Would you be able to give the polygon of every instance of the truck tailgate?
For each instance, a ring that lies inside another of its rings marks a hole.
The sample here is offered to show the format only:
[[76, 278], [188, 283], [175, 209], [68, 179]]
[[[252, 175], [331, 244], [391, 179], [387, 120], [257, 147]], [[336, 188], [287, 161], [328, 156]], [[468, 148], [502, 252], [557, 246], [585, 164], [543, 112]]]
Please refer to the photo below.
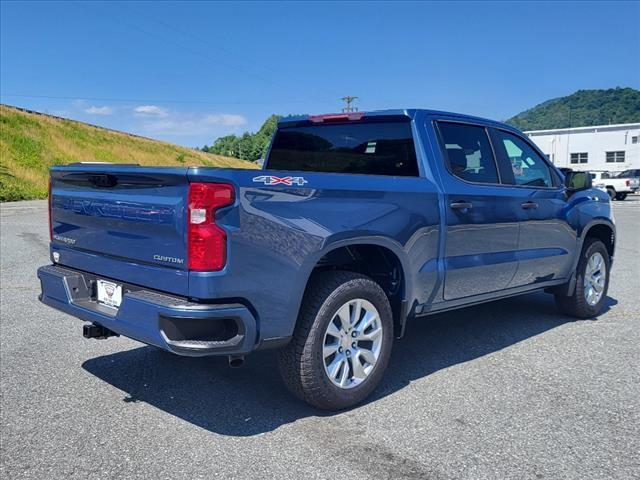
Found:
[[92, 258], [91, 269], [96, 270], [100, 258], [108, 257], [108, 262], [119, 262], [187, 273], [187, 234], [186, 215], [188, 192], [187, 168], [159, 168], [134, 166], [86, 164], [77, 166], [55, 167], [51, 171], [51, 194], [52, 246], [67, 252], [60, 261], [65, 265], [65, 259], [75, 259], [76, 263], [83, 253]]

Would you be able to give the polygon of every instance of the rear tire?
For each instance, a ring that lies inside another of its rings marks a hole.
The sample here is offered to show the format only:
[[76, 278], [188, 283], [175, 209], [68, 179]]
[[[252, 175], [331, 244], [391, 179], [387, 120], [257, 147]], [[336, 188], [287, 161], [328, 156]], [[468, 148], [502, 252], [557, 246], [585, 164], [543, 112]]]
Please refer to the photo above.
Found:
[[[608, 252], [603, 242], [589, 236], [585, 241], [576, 270], [576, 284], [572, 296], [555, 295], [556, 304], [560, 311], [568, 315], [583, 319], [596, 317], [602, 312], [608, 289], [611, 263]], [[599, 269], [593, 270], [601, 259], [602, 265]], [[599, 271], [601, 275], [597, 276]]]
[[609, 196], [612, 201], [615, 199], [617, 194], [615, 189], [608, 187], [607, 190], [607, 192]]
[[624, 201], [626, 199], [627, 195], [627, 193], [617, 193], [615, 198], [617, 199], [615, 200]]
[[279, 352], [278, 358], [281, 375], [287, 387], [295, 396], [316, 407], [331, 410], [343, 409], [355, 405], [369, 396], [379, 383], [388, 364], [393, 342], [393, 324], [391, 308], [387, 296], [378, 284], [364, 275], [345, 271], [331, 271], [313, 274], [305, 293], [291, 342]]

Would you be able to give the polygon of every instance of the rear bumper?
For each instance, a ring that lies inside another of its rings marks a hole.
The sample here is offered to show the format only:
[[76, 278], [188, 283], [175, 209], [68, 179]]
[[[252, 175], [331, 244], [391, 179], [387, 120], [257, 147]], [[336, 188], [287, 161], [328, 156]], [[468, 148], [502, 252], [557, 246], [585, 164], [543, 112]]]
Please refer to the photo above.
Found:
[[256, 320], [248, 308], [241, 304], [204, 304], [191, 302], [186, 299], [131, 285], [123, 284], [123, 294], [121, 306], [116, 310], [95, 302], [95, 275], [55, 265], [48, 265], [38, 269], [42, 292], [38, 298], [45, 304], [86, 321], [98, 324], [118, 334], [162, 348], [176, 354], [190, 356], [219, 355], [244, 355], [253, 350], [257, 342]]

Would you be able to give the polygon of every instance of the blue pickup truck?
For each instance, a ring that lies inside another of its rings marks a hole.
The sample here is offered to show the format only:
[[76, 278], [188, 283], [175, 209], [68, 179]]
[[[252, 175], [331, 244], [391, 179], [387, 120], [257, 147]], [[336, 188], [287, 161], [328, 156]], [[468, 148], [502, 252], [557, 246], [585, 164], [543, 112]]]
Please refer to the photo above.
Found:
[[277, 348], [283, 381], [296, 396], [322, 409], [341, 409], [364, 400], [379, 383], [388, 364], [394, 339], [402, 336], [408, 319], [420, 320], [435, 313], [539, 290], [554, 294], [560, 311], [579, 318], [595, 317], [603, 310], [614, 252], [615, 230], [609, 196], [592, 187], [589, 172], [560, 172], [525, 135], [508, 125], [470, 116], [427, 110], [391, 110], [375, 112], [289, 117], [279, 123], [262, 170], [223, 169], [199, 167], [161, 168], [92, 163], [52, 167], [50, 174], [50, 265], [39, 268], [43, 303], [86, 321], [83, 332], [88, 339], [123, 335], [183, 356], [224, 355], [237, 367], [254, 350]]

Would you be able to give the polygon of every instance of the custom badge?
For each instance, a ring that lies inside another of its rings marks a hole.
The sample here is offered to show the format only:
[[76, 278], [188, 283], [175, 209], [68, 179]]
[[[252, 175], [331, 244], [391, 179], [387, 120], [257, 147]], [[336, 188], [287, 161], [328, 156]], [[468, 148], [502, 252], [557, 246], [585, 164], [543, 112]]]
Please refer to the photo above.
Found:
[[308, 182], [302, 177], [294, 177], [290, 176], [284, 177], [280, 177], [269, 175], [264, 175], [262, 176], [254, 177], [252, 182], [259, 183], [263, 183], [264, 185], [271, 186], [282, 184], [283, 185], [290, 186], [295, 185], [299, 186], [303, 186]]

